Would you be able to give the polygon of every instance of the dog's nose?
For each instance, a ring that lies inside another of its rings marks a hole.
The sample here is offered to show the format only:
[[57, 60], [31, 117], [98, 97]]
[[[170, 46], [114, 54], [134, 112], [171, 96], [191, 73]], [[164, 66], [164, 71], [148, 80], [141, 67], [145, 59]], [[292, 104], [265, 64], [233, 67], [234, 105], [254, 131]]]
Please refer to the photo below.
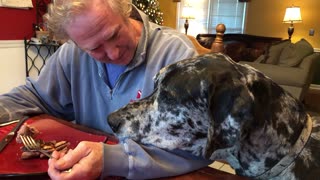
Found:
[[107, 119], [109, 125], [114, 133], [118, 132], [118, 131], [120, 128], [123, 121], [124, 120], [119, 119], [121, 118], [115, 118], [117, 117], [113, 114], [110, 114]]

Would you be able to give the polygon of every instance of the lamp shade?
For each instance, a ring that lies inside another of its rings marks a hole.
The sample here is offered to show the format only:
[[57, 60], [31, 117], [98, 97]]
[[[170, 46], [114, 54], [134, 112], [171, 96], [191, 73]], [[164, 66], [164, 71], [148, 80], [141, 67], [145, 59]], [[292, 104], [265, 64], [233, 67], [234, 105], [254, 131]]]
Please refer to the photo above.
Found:
[[192, 6], [186, 5], [188, 6], [184, 6], [182, 10], [182, 14], [181, 18], [186, 19], [195, 19], [194, 8], [193, 10]]
[[300, 7], [293, 6], [291, 7], [286, 8], [285, 16], [284, 17], [283, 22], [286, 23], [298, 23], [302, 22], [301, 14], [300, 11]]

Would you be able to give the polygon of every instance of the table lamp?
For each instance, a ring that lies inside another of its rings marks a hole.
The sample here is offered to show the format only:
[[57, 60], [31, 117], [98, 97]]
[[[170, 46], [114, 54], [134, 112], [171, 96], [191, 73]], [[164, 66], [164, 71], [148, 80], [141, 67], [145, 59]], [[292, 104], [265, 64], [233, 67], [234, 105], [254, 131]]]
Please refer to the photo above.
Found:
[[285, 16], [284, 17], [283, 22], [286, 23], [290, 23], [290, 25], [288, 29], [289, 40], [290, 38], [291, 40], [291, 37], [294, 31], [293, 23], [301, 23], [302, 21], [300, 10], [300, 7], [294, 6], [286, 8]]
[[181, 18], [184, 19], [186, 19], [184, 25], [185, 31], [185, 33], [186, 35], [189, 27], [189, 19], [195, 19], [193, 10], [192, 6], [188, 5], [187, 5], [183, 7], [182, 14]]

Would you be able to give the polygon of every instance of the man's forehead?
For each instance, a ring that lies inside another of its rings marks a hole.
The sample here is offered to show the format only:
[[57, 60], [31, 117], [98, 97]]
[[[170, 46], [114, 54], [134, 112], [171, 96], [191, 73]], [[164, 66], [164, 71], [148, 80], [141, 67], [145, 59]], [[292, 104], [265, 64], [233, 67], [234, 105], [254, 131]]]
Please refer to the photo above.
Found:
[[[119, 19], [120, 17], [116, 14], [111, 11], [108, 11], [104, 8], [96, 7], [97, 8], [92, 7], [90, 10], [82, 14], [80, 14], [76, 17], [73, 20], [67, 27], [66, 25], [66, 30], [72, 40], [77, 43], [79, 47], [85, 50], [90, 50], [97, 47], [95, 41], [101, 40], [105, 40], [111, 37], [114, 33], [120, 29]], [[95, 39], [96, 36], [96, 40]]]

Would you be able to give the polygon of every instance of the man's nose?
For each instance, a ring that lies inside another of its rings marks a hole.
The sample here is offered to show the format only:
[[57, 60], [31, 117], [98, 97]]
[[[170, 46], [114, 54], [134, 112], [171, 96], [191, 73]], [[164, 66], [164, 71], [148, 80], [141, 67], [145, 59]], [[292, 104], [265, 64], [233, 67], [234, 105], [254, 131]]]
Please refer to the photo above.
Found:
[[119, 60], [118, 59], [120, 56], [120, 51], [119, 47], [115, 46], [107, 46], [109, 47], [105, 47], [106, 53], [109, 59], [113, 61], [115, 60]]

